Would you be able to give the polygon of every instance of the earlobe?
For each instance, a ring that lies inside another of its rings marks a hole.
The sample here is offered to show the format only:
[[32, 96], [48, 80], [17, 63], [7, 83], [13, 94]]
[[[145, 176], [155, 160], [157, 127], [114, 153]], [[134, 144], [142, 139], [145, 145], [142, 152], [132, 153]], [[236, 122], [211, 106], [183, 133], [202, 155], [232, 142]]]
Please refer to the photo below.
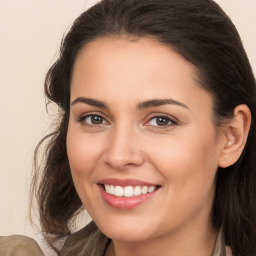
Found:
[[223, 130], [223, 138], [220, 158], [219, 159], [219, 167], [225, 168], [234, 164], [239, 158], [242, 153], [246, 143], [250, 128], [251, 122], [251, 114], [250, 110], [247, 105], [242, 104], [235, 107], [234, 111], [234, 115], [233, 119], [226, 124]]

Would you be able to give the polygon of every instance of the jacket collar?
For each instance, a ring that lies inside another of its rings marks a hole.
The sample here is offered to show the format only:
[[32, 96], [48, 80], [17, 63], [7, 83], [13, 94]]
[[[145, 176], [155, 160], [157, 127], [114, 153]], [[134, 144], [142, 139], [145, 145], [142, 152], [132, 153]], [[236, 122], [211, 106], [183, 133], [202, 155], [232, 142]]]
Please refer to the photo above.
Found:
[[224, 256], [226, 255], [225, 250], [225, 242], [224, 237], [223, 230], [224, 229], [220, 228], [217, 238], [214, 251], [213, 256]]

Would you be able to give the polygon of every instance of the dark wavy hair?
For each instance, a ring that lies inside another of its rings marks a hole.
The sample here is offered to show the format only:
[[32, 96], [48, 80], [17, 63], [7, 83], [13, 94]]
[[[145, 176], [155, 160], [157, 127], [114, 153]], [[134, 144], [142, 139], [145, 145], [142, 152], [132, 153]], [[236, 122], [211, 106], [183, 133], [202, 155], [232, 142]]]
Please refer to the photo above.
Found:
[[[212, 95], [214, 105], [213, 109], [217, 122], [232, 117], [234, 108], [240, 104], [247, 104], [253, 117], [247, 143], [241, 156], [235, 164], [225, 169], [219, 168], [216, 177], [216, 189], [212, 213], [212, 222], [215, 227], [223, 226], [226, 243], [231, 246], [234, 256], [249, 256], [256, 255], [256, 160], [255, 156], [256, 148], [256, 100], [255, 79], [249, 62], [237, 30], [229, 18], [213, 0], [103, 0], [80, 15], [75, 21], [63, 40], [60, 49], [60, 56], [48, 71], [45, 82], [45, 93], [49, 101], [57, 104], [59, 109], [58, 118], [59, 122], [54, 131], [40, 142], [35, 153], [35, 169], [33, 189], [36, 194], [42, 231], [47, 235], [58, 238], [70, 235], [70, 220], [81, 210], [82, 204], [76, 192], [71, 175], [66, 148], [66, 138], [68, 125], [70, 100], [70, 84], [72, 77], [72, 69], [81, 49], [89, 42], [101, 37], [115, 37], [140, 38], [149, 37], [169, 46], [195, 66], [199, 75], [200, 86]], [[38, 148], [44, 142], [48, 142], [43, 152], [44, 164], [40, 165], [37, 160]]]

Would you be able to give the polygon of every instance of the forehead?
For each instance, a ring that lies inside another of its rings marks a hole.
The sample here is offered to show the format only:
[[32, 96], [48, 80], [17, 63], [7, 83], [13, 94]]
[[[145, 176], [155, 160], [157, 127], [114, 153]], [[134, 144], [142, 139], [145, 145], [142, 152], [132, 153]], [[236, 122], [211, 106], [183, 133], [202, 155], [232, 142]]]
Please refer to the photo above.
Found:
[[[160, 66], [163, 70], [163, 64], [167, 67], [162, 71], [169, 69], [169, 71], [174, 68], [183, 67], [182, 71], [183, 73], [187, 72], [193, 80], [197, 80], [197, 71], [196, 67], [184, 59], [180, 54], [176, 53], [172, 47], [159, 42], [152, 38], [138, 38], [118, 37], [120, 38], [103, 37], [92, 41], [86, 44], [79, 53], [75, 63], [74, 69], [79, 68], [76, 66], [89, 64], [93, 68], [95, 64], [100, 64], [112, 67], [112, 64], [118, 64], [121, 70], [123, 66], [126, 70], [130, 64], [130, 70], [132, 67], [139, 67], [145, 69]], [[141, 67], [140, 64], [144, 64]]]
[[80, 52], [74, 66], [73, 75], [71, 85], [71, 100], [77, 97], [83, 96], [95, 98], [96, 94], [99, 100], [108, 101], [108, 95], [112, 97], [109, 100], [119, 99], [119, 102], [124, 102], [131, 98], [137, 102], [152, 98], [162, 98], [171, 97], [178, 101], [192, 104], [200, 99], [201, 104], [211, 104], [211, 96], [201, 88], [198, 82], [197, 71], [195, 67], [172, 49], [171, 47], [149, 38], [143, 38], [136, 40], [132, 40], [125, 38], [101, 38], [88, 43]]

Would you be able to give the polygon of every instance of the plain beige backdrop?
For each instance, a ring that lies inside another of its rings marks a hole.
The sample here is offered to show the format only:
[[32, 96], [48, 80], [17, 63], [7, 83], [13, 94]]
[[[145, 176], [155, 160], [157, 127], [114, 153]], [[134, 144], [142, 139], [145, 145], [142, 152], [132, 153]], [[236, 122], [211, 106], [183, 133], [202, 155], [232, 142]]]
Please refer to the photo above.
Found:
[[[45, 100], [43, 90], [43, 83], [45, 74], [58, 53], [58, 49], [62, 37], [77, 16], [83, 11], [97, 1], [91, 0], [0, 0], [0, 235], [21, 234], [32, 236], [40, 241], [41, 237], [39, 232], [31, 227], [28, 216], [28, 205], [29, 189], [32, 166], [33, 151], [38, 141], [47, 133], [47, 129], [53, 118], [47, 116], [45, 109]], [[234, 22], [241, 36], [255, 72], [256, 72], [256, 0], [217, 0]]]

